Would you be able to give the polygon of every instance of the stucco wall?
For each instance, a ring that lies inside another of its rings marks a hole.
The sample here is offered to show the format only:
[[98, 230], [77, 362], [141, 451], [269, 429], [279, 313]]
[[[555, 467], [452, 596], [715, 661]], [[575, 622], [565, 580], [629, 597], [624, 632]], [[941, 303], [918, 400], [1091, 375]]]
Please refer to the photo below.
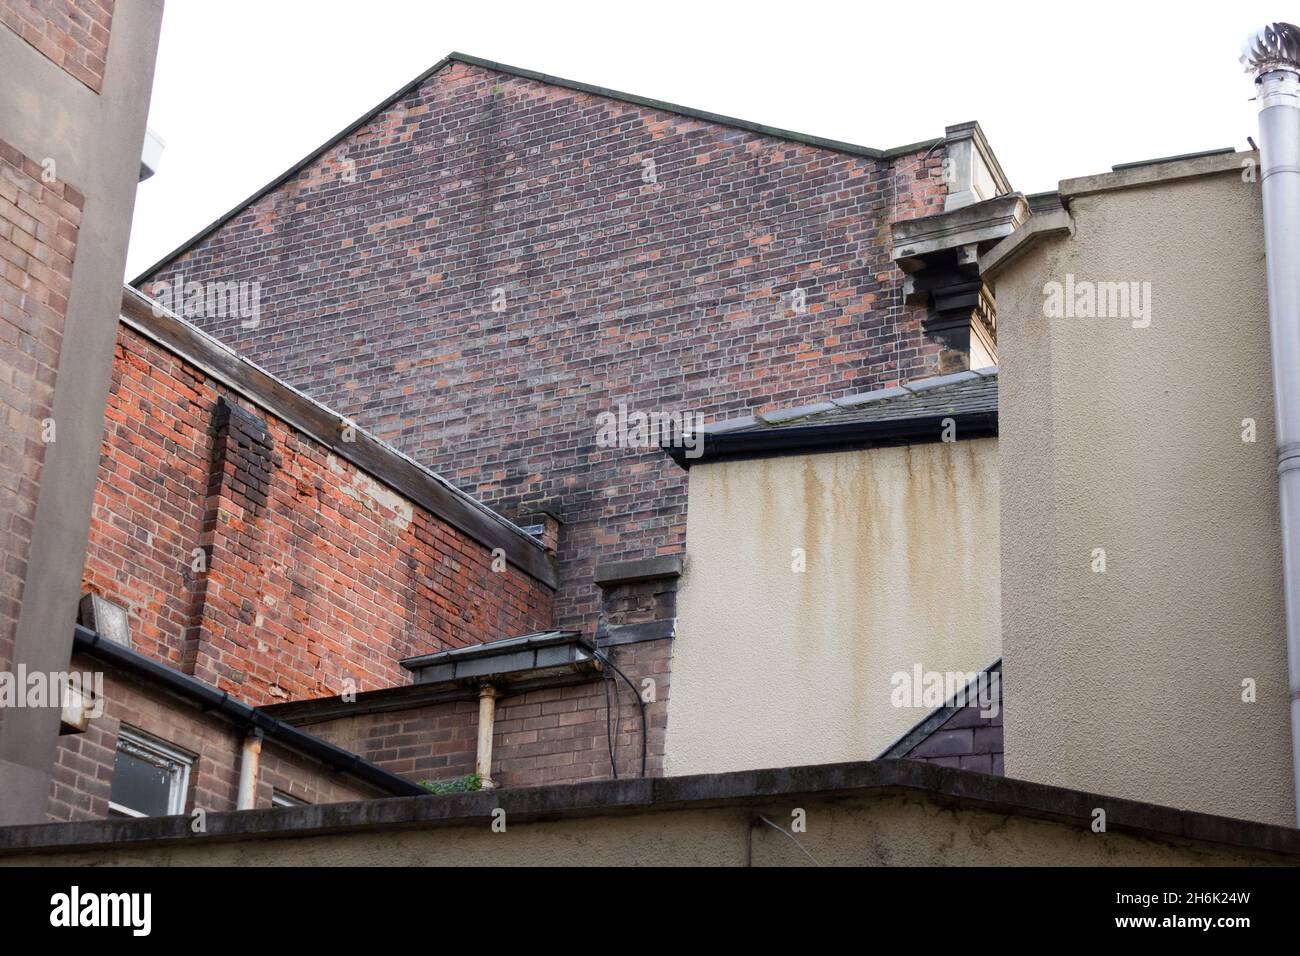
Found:
[[[673, 698], [666, 740], [666, 773], [672, 775], [873, 758], [926, 714], [929, 707], [897, 708], [891, 704], [891, 675], [921, 665], [926, 670], [978, 672], [1000, 655], [998, 568], [998, 485], [996, 439], [815, 454], [698, 465], [690, 471], [686, 569], [679, 588], [678, 629], [673, 658]], [[806, 551], [806, 571], [792, 571], [795, 547]]]
[[[1293, 824], [1284, 629], [1263, 238], [1258, 184], [1242, 182], [1238, 157], [1219, 157], [1219, 174], [1079, 195], [1070, 200], [1075, 235], [1045, 240], [995, 276], [1001, 343], [1000, 426], [1004, 682], [1014, 706], [1004, 717], [1007, 775], [1258, 821]], [[1125, 318], [1045, 319], [1044, 285], [1069, 273], [1078, 281], [1150, 281], [1151, 325], [1141, 329]], [[1256, 680], [1258, 702], [1242, 702], [1243, 681]], [[1241, 440], [1246, 417], [1257, 423], [1254, 444]], [[1094, 549], [1105, 549], [1105, 573], [1092, 570]]]

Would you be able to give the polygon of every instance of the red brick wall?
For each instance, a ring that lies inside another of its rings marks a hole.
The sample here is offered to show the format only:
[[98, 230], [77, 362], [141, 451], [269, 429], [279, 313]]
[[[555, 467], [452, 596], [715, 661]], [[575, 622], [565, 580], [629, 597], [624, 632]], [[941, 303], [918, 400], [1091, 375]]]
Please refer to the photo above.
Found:
[[[611, 778], [604, 681], [598, 678], [585, 683], [512, 694], [508, 691], [497, 701], [492, 777], [500, 786], [528, 786]], [[474, 772], [478, 707], [476, 699], [366, 714], [305, 725], [305, 730], [412, 780], [446, 780]], [[661, 776], [668, 707], [671, 640], [656, 640], [610, 648], [607, 653], [638, 688], [645, 677], [655, 680], [655, 701], [646, 706], [649, 730], [647, 775]], [[641, 728], [639, 709], [629, 687], [620, 682], [609, 686], [616, 740], [615, 753], [620, 777], [634, 777], [640, 774]]]
[[[624, 402], [633, 410], [688, 410], [718, 418], [862, 390], [930, 373], [939, 353], [920, 331], [921, 310], [901, 303], [901, 275], [889, 259], [889, 219], [941, 211], [943, 149], [886, 161], [833, 152], [455, 62], [226, 224], [151, 278], [261, 282], [266, 306], [257, 329], [217, 318], [195, 320], [235, 348], [357, 420], [508, 515], [547, 508], [565, 521], [561, 544], [561, 624], [592, 629], [598, 603], [593, 564], [677, 552], [684, 546], [685, 474], [658, 453], [596, 447], [597, 415]], [[504, 311], [492, 310], [495, 289], [504, 289]], [[653, 160], [656, 183], [643, 182], [646, 160]], [[794, 309], [794, 289], [806, 294], [806, 309]]]
[[[402, 657], [549, 628], [552, 592], [512, 566], [494, 573], [489, 550], [227, 389], [123, 323], [119, 329], [84, 579], [85, 588], [130, 608], [133, 646], [256, 705], [339, 693], [350, 676], [361, 691], [408, 683], [411, 676], [397, 665]], [[235, 434], [220, 419], [221, 402], [234, 406]], [[204, 572], [193, 571], [194, 549], [203, 548]], [[260, 429], [266, 444], [250, 447], [250, 434]]]
[[101, 91], [107, 56], [115, 0], [0, 0], [0, 24], [15, 32], [53, 62], [97, 93]]
[[[77, 654], [70, 665], [75, 672], [104, 672], [104, 713], [91, 720], [87, 731], [60, 737], [54, 767], [48, 816], [54, 822], [107, 818], [118, 735], [123, 724], [195, 755], [186, 802], [186, 813], [197, 807], [214, 813], [236, 809], [239, 773], [244, 733], [219, 718], [179, 702], [154, 687], [105, 669], [96, 661]], [[287, 750], [272, 742], [264, 742], [256, 807], [270, 807], [273, 789], [279, 789], [312, 804], [362, 800], [385, 795], [358, 781], [339, 776], [332, 768]]]
[[0, 575], [0, 669], [7, 669], [12, 656], [45, 449], [43, 422], [50, 418], [83, 200], [80, 192], [58, 181], [44, 182], [40, 166], [0, 140], [0, 423]]

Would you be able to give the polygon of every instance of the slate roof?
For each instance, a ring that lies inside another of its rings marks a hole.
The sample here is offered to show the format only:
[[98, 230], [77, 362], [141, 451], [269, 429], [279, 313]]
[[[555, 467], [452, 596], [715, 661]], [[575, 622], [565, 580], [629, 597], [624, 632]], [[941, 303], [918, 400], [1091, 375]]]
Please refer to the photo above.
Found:
[[997, 434], [998, 368], [992, 367], [913, 381], [902, 385], [811, 404], [765, 412], [752, 416], [710, 423], [700, 429], [703, 446], [694, 457], [683, 448], [664, 448], [683, 467], [716, 458], [795, 453], [848, 447], [941, 440], [940, 422], [951, 417], [958, 423], [958, 438]]

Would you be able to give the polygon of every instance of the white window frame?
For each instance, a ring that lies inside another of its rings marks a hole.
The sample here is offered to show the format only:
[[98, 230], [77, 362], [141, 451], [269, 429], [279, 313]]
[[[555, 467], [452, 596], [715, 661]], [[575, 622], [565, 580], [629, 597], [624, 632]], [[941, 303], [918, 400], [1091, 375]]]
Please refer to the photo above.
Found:
[[[120, 728], [114, 756], [120, 750], [125, 749], [134, 756], [156, 764], [170, 772], [171, 776], [168, 798], [167, 815], [184, 814], [189, 785], [190, 772], [194, 762], [194, 756], [158, 739], [124, 726]], [[109, 806], [111, 812], [130, 817], [143, 817], [147, 814], [110, 801]]]

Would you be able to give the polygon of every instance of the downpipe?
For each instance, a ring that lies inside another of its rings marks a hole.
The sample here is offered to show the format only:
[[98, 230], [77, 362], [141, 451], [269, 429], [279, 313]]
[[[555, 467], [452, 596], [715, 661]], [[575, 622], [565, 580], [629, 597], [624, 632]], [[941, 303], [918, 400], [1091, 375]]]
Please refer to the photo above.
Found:
[[1300, 826], [1300, 27], [1276, 22], [1249, 39], [1241, 61], [1254, 74], [1259, 108], [1261, 183], [1265, 238], [1281, 519], [1290, 715], [1297, 826]]

